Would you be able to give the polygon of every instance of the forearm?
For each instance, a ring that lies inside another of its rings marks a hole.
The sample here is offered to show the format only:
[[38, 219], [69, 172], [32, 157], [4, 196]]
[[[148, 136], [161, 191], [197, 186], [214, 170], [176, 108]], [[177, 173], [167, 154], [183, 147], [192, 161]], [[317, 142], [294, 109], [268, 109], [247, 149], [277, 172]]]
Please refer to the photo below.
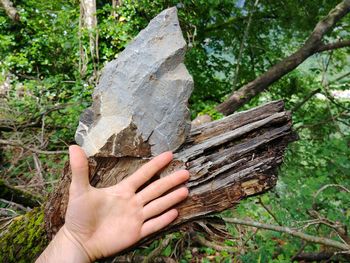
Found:
[[53, 262], [68, 263], [87, 263], [91, 262], [88, 255], [81, 245], [70, 235], [65, 228], [65, 226], [63, 226], [48, 246], [36, 261], [36, 263], [49, 263]]

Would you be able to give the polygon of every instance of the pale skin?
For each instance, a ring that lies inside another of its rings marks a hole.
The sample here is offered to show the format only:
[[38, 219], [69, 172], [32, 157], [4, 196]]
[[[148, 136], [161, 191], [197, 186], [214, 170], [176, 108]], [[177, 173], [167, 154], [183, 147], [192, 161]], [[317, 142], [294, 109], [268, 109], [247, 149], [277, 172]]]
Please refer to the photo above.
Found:
[[64, 224], [55, 237], [37, 260], [36, 263], [49, 262], [63, 262], [67, 263], [74, 262], [92, 262], [97, 259], [113, 255], [133, 245], [143, 238], [162, 229], [171, 223], [178, 215], [177, 209], [169, 209], [184, 199], [188, 196], [188, 189], [184, 186], [167, 193], [171, 189], [186, 182], [189, 177], [188, 171], [184, 170], [177, 171], [170, 175], [155, 181], [137, 193], [138, 189], [171, 161], [173, 157], [172, 152], [166, 152], [154, 158], [131, 175], [116, 185], [105, 188], [94, 188], [89, 184], [87, 159], [82, 149], [78, 146], [71, 146], [69, 150], [72, 173], [72, 180], [69, 191], [69, 200]]

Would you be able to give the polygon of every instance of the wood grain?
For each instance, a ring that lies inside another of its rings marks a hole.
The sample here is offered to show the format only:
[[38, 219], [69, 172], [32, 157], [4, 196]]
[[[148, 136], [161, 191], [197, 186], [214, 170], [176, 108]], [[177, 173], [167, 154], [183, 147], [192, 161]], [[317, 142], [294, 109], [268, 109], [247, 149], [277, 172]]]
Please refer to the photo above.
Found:
[[[167, 229], [175, 229], [184, 223], [189, 222], [213, 213], [222, 211], [236, 205], [242, 199], [252, 195], [260, 194], [270, 189], [277, 183], [277, 169], [283, 161], [283, 157], [287, 144], [297, 139], [297, 135], [291, 130], [291, 116], [289, 112], [284, 111], [283, 101], [275, 101], [247, 111], [234, 114], [225, 118], [202, 125], [193, 129], [186, 141], [178, 151], [174, 153], [174, 160], [158, 177], [166, 176], [176, 170], [187, 168], [190, 172], [190, 178], [186, 185], [190, 191], [189, 197], [175, 207], [179, 210], [179, 217]], [[148, 160], [134, 157], [94, 157], [89, 160], [91, 184], [96, 187], [104, 187], [116, 184], [135, 171]], [[68, 191], [71, 175], [68, 163], [64, 170], [63, 177], [59, 185], [52, 195], [46, 206], [45, 212], [46, 230], [52, 236], [64, 222], [64, 216], [68, 199]]]

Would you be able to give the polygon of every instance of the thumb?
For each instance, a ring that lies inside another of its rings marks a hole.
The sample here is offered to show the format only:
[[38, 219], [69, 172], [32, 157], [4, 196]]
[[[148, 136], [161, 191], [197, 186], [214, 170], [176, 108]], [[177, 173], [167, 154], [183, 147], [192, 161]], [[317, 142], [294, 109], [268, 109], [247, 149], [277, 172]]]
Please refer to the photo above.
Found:
[[89, 170], [87, 158], [84, 152], [80, 147], [76, 145], [73, 145], [69, 147], [69, 151], [70, 165], [72, 173], [72, 180], [70, 188], [70, 194], [73, 195], [79, 195], [85, 192], [87, 189], [89, 185]]

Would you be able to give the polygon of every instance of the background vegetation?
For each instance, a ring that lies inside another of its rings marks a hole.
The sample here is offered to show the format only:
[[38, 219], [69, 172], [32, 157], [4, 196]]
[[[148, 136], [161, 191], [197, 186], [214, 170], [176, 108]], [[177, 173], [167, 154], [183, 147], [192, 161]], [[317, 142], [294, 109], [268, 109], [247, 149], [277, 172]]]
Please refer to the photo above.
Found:
[[[135, 1], [129, 0], [119, 1], [114, 8], [111, 1], [97, 0], [97, 26], [94, 33], [98, 35], [98, 56], [94, 58], [84, 51], [89, 50], [89, 32], [80, 27], [80, 6], [77, 0], [56, 1], [16, 0], [14, 4], [20, 17], [19, 21], [13, 21], [0, 7], [0, 135], [1, 153], [0, 178], [10, 185], [27, 190], [37, 196], [46, 196], [57, 182], [67, 157], [65, 150], [72, 143], [80, 112], [91, 104], [91, 94], [98, 79], [98, 74], [106, 62], [116, 58], [123, 49], [154, 16], [166, 7], [177, 6], [182, 29], [189, 46], [186, 58], [186, 65], [195, 80], [195, 89], [190, 100], [190, 107], [193, 118], [201, 114], [208, 114], [215, 118], [223, 117], [214, 108], [232, 92], [260, 75], [273, 65], [302, 46], [317, 22], [340, 2], [332, 0], [238, 1], [197, 0], [169, 1]], [[349, 47], [315, 54], [305, 62], [241, 108], [245, 109], [276, 99], [284, 99], [287, 109], [293, 110], [293, 124], [301, 139], [290, 146], [279, 175], [279, 180], [275, 189], [263, 195], [246, 200], [234, 209], [226, 211], [222, 215], [251, 219], [269, 224], [296, 227], [309, 234], [341, 240], [350, 236], [345, 232], [350, 226], [350, 147], [349, 111], [350, 99], [340, 99], [331, 95], [336, 91], [349, 91]], [[334, 254], [334, 249], [295, 238], [285, 234], [237, 225], [227, 224], [227, 230], [233, 235], [225, 240], [206, 243], [199, 240], [188, 242], [185, 233], [174, 233], [161, 251], [162, 255], [175, 258], [181, 262], [230, 262], [234, 258], [235, 262], [291, 262], [296, 255], [308, 252], [315, 254], [323, 252]], [[325, 39], [329, 40], [350, 39], [350, 15], [342, 19]], [[1, 210], [2, 221], [10, 219], [29, 209], [2, 199]], [[159, 241], [138, 253], [147, 255], [163, 242]]]

